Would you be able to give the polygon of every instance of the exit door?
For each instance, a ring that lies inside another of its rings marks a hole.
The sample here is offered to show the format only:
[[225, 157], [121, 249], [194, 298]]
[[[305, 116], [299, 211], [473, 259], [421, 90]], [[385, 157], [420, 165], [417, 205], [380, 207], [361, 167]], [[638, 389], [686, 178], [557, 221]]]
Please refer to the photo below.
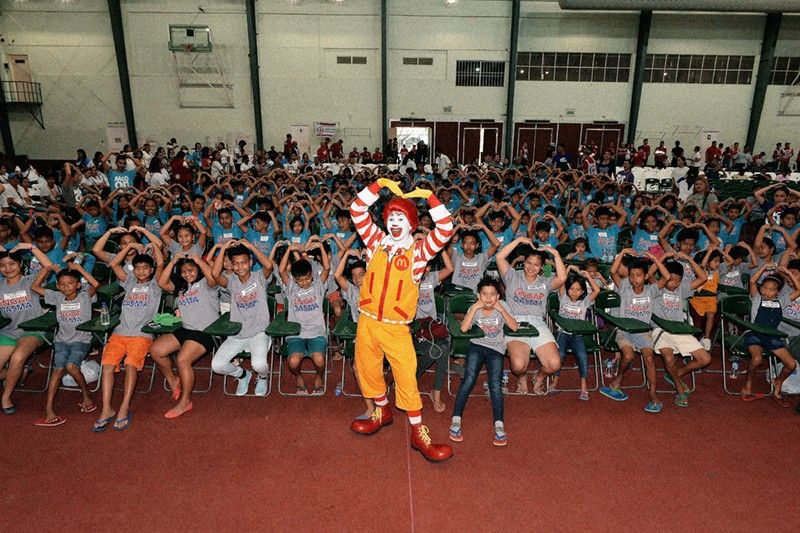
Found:
[[32, 80], [31, 71], [27, 55], [21, 54], [8, 54], [9, 70], [9, 77], [10, 81], [25, 82], [31, 82]]
[[481, 163], [486, 155], [494, 155], [498, 153], [500, 135], [499, 128], [495, 127], [464, 127], [462, 131], [461, 160], [466, 164], [470, 164], [477, 159]]

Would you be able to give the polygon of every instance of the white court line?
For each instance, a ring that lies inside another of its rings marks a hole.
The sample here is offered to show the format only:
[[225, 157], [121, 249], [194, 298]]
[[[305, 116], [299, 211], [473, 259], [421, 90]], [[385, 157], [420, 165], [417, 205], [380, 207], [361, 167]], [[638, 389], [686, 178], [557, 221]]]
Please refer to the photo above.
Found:
[[403, 416], [406, 420], [405, 428], [406, 432], [407, 465], [409, 499], [410, 517], [410, 529], [412, 533], [415, 531], [415, 522], [413, 498], [412, 480], [411, 471], [411, 453], [410, 438], [408, 416]]

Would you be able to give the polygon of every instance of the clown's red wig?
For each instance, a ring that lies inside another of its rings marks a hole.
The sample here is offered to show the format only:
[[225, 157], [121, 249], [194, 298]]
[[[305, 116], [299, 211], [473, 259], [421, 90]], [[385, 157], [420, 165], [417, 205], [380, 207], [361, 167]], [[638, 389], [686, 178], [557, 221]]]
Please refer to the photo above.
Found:
[[391, 212], [398, 211], [402, 213], [406, 216], [410, 223], [412, 231], [416, 229], [419, 224], [417, 207], [411, 200], [397, 197], [390, 200], [385, 206], [383, 210], [383, 215], [384, 223], [386, 223]]

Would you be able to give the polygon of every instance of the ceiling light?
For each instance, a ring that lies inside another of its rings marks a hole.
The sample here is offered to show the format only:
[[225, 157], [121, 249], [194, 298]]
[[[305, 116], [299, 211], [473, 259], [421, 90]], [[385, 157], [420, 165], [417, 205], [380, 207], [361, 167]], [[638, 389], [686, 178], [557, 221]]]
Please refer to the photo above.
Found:
[[457, 0], [445, 0], [445, 6], [448, 7], [455, 5], [456, 1]]

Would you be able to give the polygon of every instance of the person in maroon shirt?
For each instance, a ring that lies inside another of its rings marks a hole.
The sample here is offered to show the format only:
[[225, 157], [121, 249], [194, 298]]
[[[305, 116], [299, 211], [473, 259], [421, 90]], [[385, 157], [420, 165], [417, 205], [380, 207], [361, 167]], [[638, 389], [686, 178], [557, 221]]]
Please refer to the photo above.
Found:
[[293, 140], [291, 134], [287, 134], [286, 139], [284, 143], [284, 147], [283, 151], [286, 158], [290, 158], [293, 152]]
[[720, 159], [722, 154], [721, 150], [717, 146], [717, 141], [712, 141], [712, 144], [706, 149], [705, 154], [705, 159], [707, 164], [712, 163]]
[[333, 160], [338, 159], [342, 157], [343, 153], [343, 140], [339, 139], [337, 142], [332, 144], [330, 148], [331, 156]]
[[643, 138], [643, 143], [640, 149], [644, 151], [645, 155], [644, 159], [643, 166], [646, 166], [649, 160], [649, 157], [651, 152], [651, 148], [649, 144], [649, 139], [645, 138], [644, 140]]
[[372, 162], [372, 155], [368, 148], [365, 146], [363, 150], [360, 155], [362, 164], [371, 164]]
[[647, 160], [647, 155], [642, 146], [641, 145], [633, 155], [631, 160], [632, 166], [636, 167], [640, 167], [644, 166]]
[[187, 165], [185, 165], [185, 152], [181, 150], [171, 162], [170, 165], [172, 174], [180, 184], [186, 186], [191, 182], [191, 173]]
[[666, 147], [664, 141], [660, 141], [658, 147], [655, 148], [654, 155], [654, 161], [655, 167], [660, 169], [666, 167], [666, 161], [668, 152]]
[[327, 143], [324, 141], [320, 142], [320, 146], [317, 150], [316, 154], [322, 164], [323, 163], [329, 162], [329, 149]]
[[383, 163], [384, 161], [384, 156], [379, 147], [377, 147], [372, 155], [372, 159], [373, 163], [378, 164]]

